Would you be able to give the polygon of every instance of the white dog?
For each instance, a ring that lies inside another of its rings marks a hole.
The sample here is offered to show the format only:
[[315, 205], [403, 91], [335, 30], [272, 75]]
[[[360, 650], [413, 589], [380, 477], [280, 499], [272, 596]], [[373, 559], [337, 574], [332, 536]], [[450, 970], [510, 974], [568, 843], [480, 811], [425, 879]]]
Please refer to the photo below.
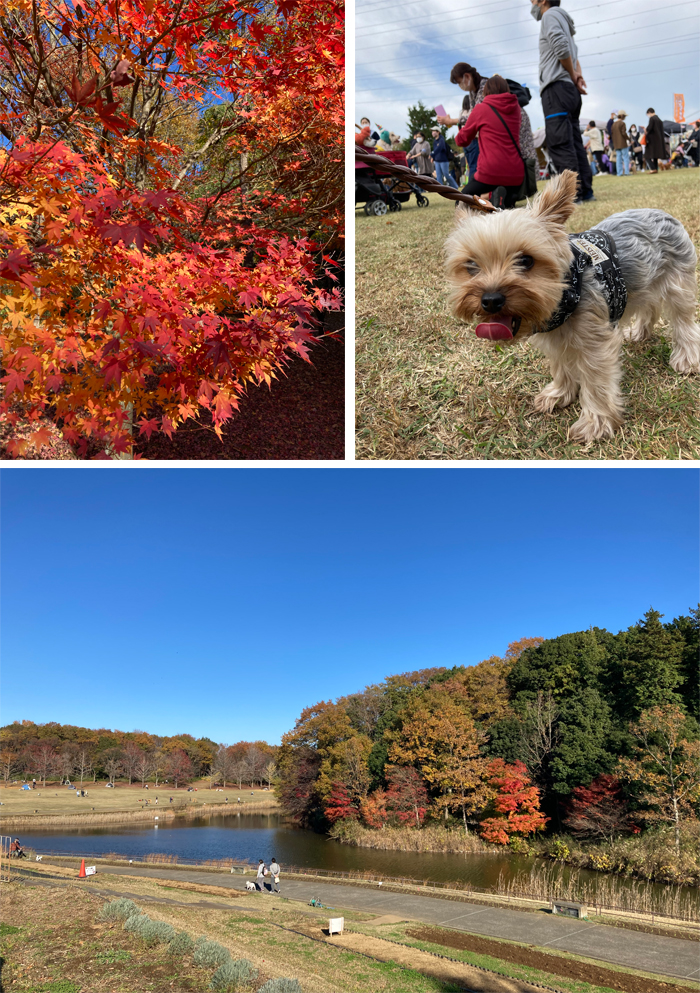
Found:
[[256, 884], [251, 881], [246, 881], [246, 890], [249, 891], [256, 891]]

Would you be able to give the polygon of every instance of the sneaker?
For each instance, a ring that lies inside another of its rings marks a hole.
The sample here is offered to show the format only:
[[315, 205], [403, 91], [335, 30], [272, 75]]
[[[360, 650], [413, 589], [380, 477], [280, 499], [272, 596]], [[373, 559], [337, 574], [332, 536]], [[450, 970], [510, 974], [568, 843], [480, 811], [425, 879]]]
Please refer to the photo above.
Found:
[[575, 198], [574, 203], [576, 204], [589, 203], [587, 202], [597, 201], [596, 196], [592, 194], [589, 196], [584, 198], [578, 197]]
[[506, 195], [505, 187], [499, 186], [493, 190], [491, 197], [491, 202], [493, 206], [499, 209], [503, 209]]

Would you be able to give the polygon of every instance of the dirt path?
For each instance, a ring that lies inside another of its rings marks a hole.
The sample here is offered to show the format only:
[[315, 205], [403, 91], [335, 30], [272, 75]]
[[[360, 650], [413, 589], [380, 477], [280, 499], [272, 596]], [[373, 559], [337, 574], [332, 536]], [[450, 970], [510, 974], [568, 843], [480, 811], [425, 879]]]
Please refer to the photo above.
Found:
[[[427, 976], [436, 978], [443, 982], [456, 982], [471, 993], [538, 993], [542, 988], [522, 981], [499, 976], [474, 967], [440, 959], [428, 953], [381, 939], [345, 930], [342, 935], [335, 935], [325, 939], [327, 944], [368, 955], [386, 962], [394, 962], [402, 966], [416, 970]], [[318, 938], [320, 934], [315, 931], [303, 929], [309, 937]]]

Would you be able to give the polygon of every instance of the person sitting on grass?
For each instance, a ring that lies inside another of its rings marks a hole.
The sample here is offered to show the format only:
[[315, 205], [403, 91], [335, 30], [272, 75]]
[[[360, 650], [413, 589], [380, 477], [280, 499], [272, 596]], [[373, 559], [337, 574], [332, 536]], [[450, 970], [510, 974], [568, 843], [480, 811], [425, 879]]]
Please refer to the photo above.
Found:
[[14, 857], [18, 858], [27, 857], [22, 847], [18, 838], [15, 838], [10, 847], [10, 853], [14, 855]]

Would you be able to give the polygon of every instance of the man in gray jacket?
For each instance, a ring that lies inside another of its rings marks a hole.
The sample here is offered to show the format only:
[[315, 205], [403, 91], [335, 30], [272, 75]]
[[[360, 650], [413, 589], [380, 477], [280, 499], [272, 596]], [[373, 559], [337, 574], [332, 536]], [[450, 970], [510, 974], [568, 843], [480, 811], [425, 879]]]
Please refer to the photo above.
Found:
[[539, 44], [539, 76], [540, 92], [545, 119], [547, 149], [557, 171], [569, 169], [577, 173], [579, 178], [577, 202], [594, 200], [591, 170], [583, 145], [579, 121], [582, 103], [581, 94], [586, 94], [586, 86], [578, 59], [577, 47], [573, 39], [575, 28], [572, 18], [560, 8], [560, 0], [531, 0], [531, 14], [541, 25]]

